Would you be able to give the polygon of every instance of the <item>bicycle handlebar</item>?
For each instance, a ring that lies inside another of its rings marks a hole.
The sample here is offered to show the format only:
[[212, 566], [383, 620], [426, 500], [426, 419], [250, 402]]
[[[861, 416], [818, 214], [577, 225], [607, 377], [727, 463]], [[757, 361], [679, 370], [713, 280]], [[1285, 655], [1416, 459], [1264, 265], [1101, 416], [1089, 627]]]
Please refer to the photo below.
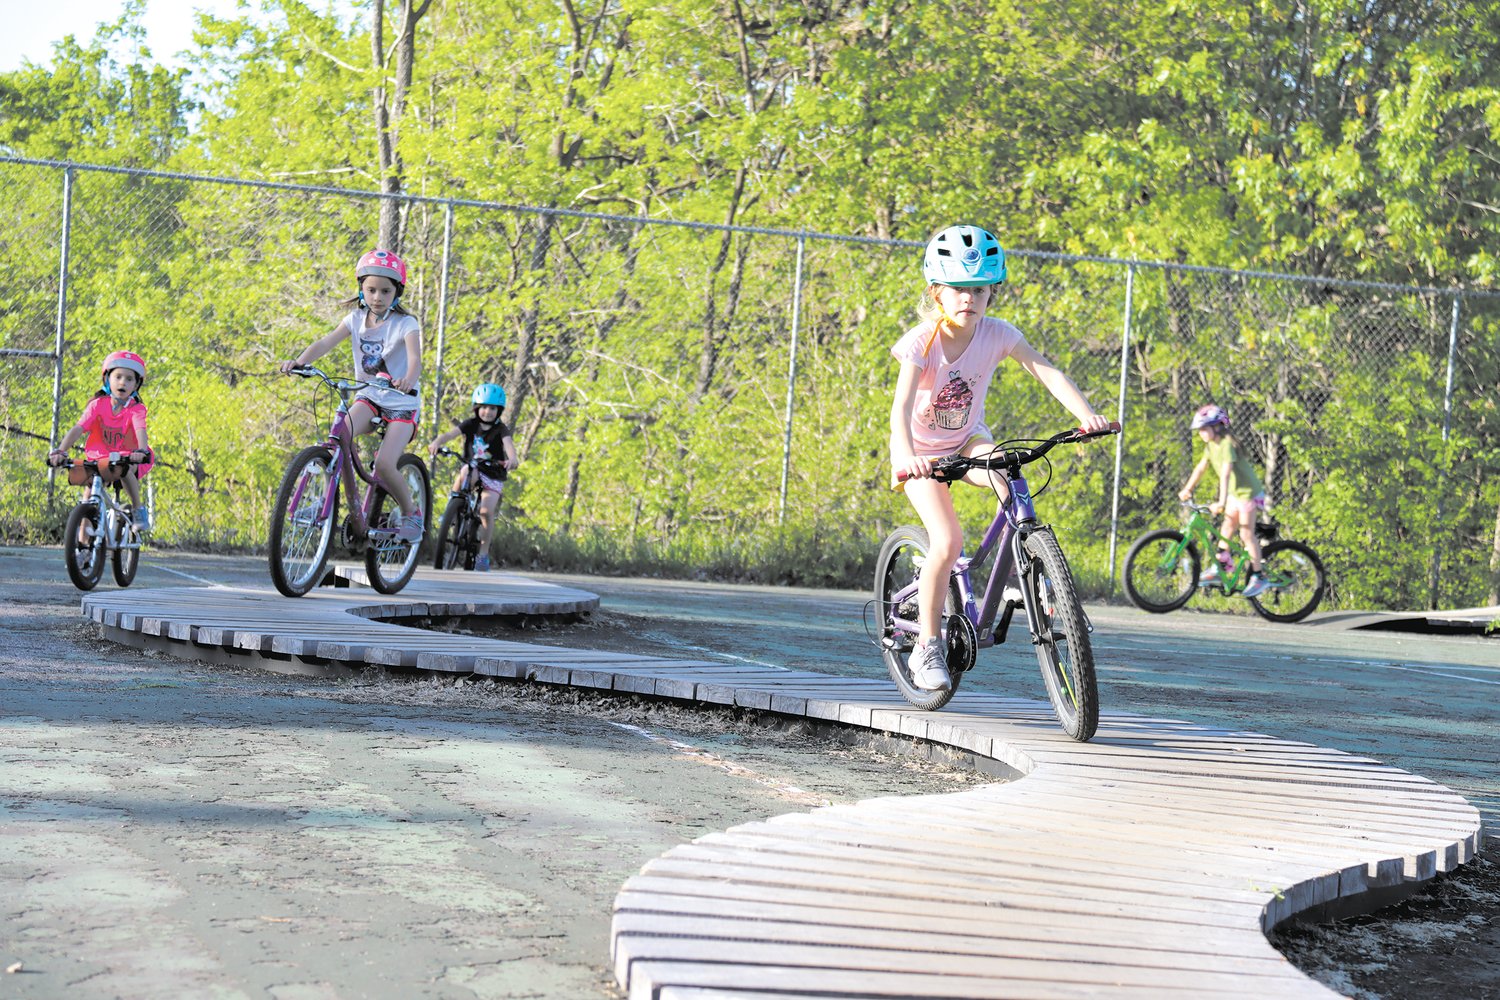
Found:
[[97, 469], [101, 465], [126, 467], [147, 464], [152, 460], [149, 452], [146, 459], [135, 459], [132, 452], [111, 452], [109, 459], [78, 459], [66, 458], [55, 467], [47, 463], [49, 467], [67, 469], [80, 465]]
[[[368, 387], [381, 388], [395, 388], [389, 382], [385, 383], [336, 378], [332, 378], [316, 367], [311, 365], [295, 366], [285, 373], [305, 378], [314, 377], [319, 378], [325, 385], [341, 393]], [[418, 396], [418, 391], [414, 388], [403, 393], [409, 396]]]
[[[1118, 421], [1111, 421], [1108, 429], [1090, 432], [1077, 427], [1055, 435], [1032, 447], [995, 450], [984, 457], [956, 455], [946, 456], [934, 462], [932, 478], [940, 482], [950, 482], [961, 478], [969, 471], [976, 469], [1019, 471], [1020, 466], [1036, 461], [1060, 444], [1077, 443], [1120, 432], [1121, 426]], [[903, 482], [910, 478], [903, 473], [897, 473], [897, 480]]]

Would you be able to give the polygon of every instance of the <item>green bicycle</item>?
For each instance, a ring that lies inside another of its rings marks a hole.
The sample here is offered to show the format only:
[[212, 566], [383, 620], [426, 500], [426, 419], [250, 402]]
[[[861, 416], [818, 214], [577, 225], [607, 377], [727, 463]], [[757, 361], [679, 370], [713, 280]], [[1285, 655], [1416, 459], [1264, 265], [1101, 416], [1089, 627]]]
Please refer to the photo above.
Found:
[[[1124, 582], [1127, 595], [1136, 606], [1148, 612], [1165, 613], [1183, 607], [1200, 588], [1231, 595], [1241, 592], [1249, 581], [1251, 570], [1249, 553], [1238, 537], [1227, 539], [1232, 563], [1213, 579], [1199, 580], [1204, 554], [1213, 559], [1221, 537], [1212, 522], [1210, 507], [1184, 502], [1183, 507], [1191, 512], [1183, 530], [1163, 529], [1146, 532], [1131, 546], [1124, 563]], [[1307, 544], [1280, 538], [1274, 524], [1258, 524], [1256, 531], [1262, 543], [1262, 564], [1269, 586], [1248, 601], [1259, 615], [1274, 622], [1298, 622], [1315, 610], [1326, 591], [1326, 575], [1320, 558]]]

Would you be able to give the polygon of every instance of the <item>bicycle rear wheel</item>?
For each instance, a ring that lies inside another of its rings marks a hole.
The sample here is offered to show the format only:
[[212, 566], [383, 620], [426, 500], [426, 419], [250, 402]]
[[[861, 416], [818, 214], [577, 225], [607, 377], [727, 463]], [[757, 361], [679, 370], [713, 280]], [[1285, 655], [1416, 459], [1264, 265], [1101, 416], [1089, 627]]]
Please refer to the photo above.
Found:
[[[918, 579], [931, 544], [924, 529], [903, 525], [886, 537], [878, 556], [874, 584], [874, 599], [883, 658], [892, 679], [905, 699], [916, 708], [926, 711], [939, 710], [954, 696], [963, 672], [962, 668], [972, 664], [973, 649], [954, 649], [964, 639], [959, 630], [949, 629], [949, 654], [951, 686], [945, 691], [928, 691], [913, 684], [909, 662], [915, 643], [915, 632], [895, 629], [893, 622], [898, 619], [916, 625], [918, 618], [918, 602], [915, 593], [898, 604], [892, 602], [895, 594]], [[945, 605], [945, 615], [963, 617], [962, 602], [956, 581], [951, 581]]]
[[[393, 594], [401, 590], [411, 579], [420, 557], [421, 539], [406, 541], [388, 534], [398, 528], [402, 515], [400, 507], [383, 488], [375, 486], [369, 521], [371, 533], [364, 553], [369, 584], [380, 593]], [[408, 453], [400, 456], [397, 462], [397, 474], [404, 478], [414, 503], [421, 507], [425, 518], [430, 510], [427, 472], [423, 463], [416, 455]]]
[[102, 576], [105, 565], [105, 550], [103, 534], [99, 521], [99, 507], [91, 501], [76, 505], [70, 513], [65, 526], [64, 545], [65, 562], [68, 574], [75, 587], [84, 591], [93, 590]]
[[321, 518], [323, 504], [333, 481], [331, 451], [321, 446], [311, 446], [298, 453], [288, 466], [278, 491], [271, 519], [268, 547], [270, 576], [278, 591], [289, 597], [303, 596], [321, 581], [329, 552], [337, 510], [337, 495], [327, 518]]
[[1144, 533], [1132, 546], [1125, 560], [1123, 578], [1127, 595], [1138, 608], [1153, 613], [1165, 613], [1183, 607], [1194, 594], [1199, 580], [1199, 557], [1195, 546], [1178, 531], [1166, 529]]
[[1267, 544], [1263, 549], [1262, 568], [1266, 575], [1269, 586], [1257, 596], [1249, 598], [1252, 607], [1261, 615], [1271, 621], [1288, 623], [1300, 621], [1314, 611], [1321, 601], [1326, 588], [1326, 575], [1320, 559], [1310, 547], [1298, 541], [1282, 540]]
[[1027, 535], [1024, 544], [1031, 563], [1022, 578], [1027, 608], [1033, 609], [1039, 626], [1033, 638], [1047, 694], [1063, 730], [1076, 741], [1088, 741], [1097, 731], [1099, 706], [1095, 667], [1087, 624], [1068, 563], [1051, 529], [1039, 528]]

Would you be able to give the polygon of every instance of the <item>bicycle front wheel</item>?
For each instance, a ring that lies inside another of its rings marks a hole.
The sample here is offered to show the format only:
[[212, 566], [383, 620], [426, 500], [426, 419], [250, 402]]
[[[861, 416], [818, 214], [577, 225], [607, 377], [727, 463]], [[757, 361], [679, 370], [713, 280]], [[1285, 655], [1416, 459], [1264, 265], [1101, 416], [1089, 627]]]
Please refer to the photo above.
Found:
[[121, 545], [114, 550], [112, 562], [113, 577], [119, 587], [127, 587], [131, 585], [138, 570], [141, 539], [141, 534], [126, 524], [121, 533]]
[[[393, 594], [401, 590], [411, 579], [420, 557], [421, 539], [406, 541], [392, 535], [401, 522], [402, 513], [400, 507], [384, 489], [376, 486], [369, 521], [371, 532], [365, 553], [367, 574], [370, 585], [380, 593]], [[425, 517], [429, 508], [428, 481], [425, 466], [418, 456], [408, 453], [397, 459], [397, 472], [405, 481], [413, 501], [422, 508]]]
[[327, 494], [334, 485], [331, 451], [321, 446], [311, 446], [298, 453], [288, 466], [277, 494], [270, 527], [268, 553], [270, 574], [278, 592], [290, 597], [302, 596], [321, 581], [329, 552], [337, 509], [337, 495], [326, 519], [321, 516]]
[[1123, 578], [1127, 595], [1138, 608], [1153, 613], [1165, 613], [1183, 607], [1194, 594], [1199, 580], [1199, 560], [1196, 548], [1180, 531], [1167, 529], [1147, 532], [1133, 544], [1125, 560]]
[[102, 577], [106, 559], [103, 532], [99, 522], [99, 508], [94, 502], [84, 502], [76, 506], [70, 513], [65, 526], [64, 547], [65, 561], [68, 574], [75, 587], [84, 591], [92, 590]]
[[440, 523], [435, 547], [434, 568], [441, 570], [458, 569], [462, 563], [463, 555], [465, 530], [469, 516], [467, 497], [456, 496], [450, 498]]
[[1063, 730], [1076, 741], [1088, 741], [1097, 731], [1099, 706], [1095, 667], [1087, 625], [1072, 574], [1060, 545], [1050, 529], [1040, 528], [1027, 535], [1024, 545], [1031, 562], [1023, 577], [1024, 597], [1039, 626], [1033, 638], [1047, 694]]
[[1300, 621], [1314, 611], [1321, 601], [1326, 588], [1326, 576], [1321, 560], [1311, 548], [1301, 542], [1284, 540], [1267, 544], [1262, 551], [1262, 566], [1269, 586], [1257, 596], [1249, 598], [1252, 607], [1262, 616], [1271, 621], [1287, 623]]
[[[885, 540], [878, 556], [874, 584], [874, 605], [880, 629], [880, 643], [885, 664], [892, 679], [905, 699], [919, 710], [934, 711], [944, 707], [956, 691], [963, 671], [953, 669], [955, 659], [950, 648], [950, 671], [951, 685], [947, 690], [931, 691], [917, 687], [913, 681], [909, 663], [915, 644], [916, 632], [896, 628], [897, 620], [915, 627], [918, 621], [918, 601], [915, 591], [897, 603], [896, 595], [919, 578], [930, 547], [928, 536], [924, 529], [905, 525], [892, 532]], [[956, 581], [950, 581], [944, 615], [963, 614], [963, 606]]]

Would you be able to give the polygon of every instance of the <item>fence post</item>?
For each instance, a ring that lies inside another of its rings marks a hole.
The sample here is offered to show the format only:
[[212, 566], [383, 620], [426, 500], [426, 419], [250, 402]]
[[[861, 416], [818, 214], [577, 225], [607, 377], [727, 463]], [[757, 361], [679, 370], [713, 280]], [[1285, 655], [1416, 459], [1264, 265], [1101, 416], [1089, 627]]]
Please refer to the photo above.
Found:
[[784, 526], [788, 488], [793, 420], [795, 380], [797, 372], [797, 355], [800, 320], [800, 305], [802, 289], [805, 237], [799, 236], [797, 242], [791, 329], [791, 341], [789, 355], [783, 454], [779, 499], [778, 526]]
[[453, 205], [451, 201], [445, 203], [443, 247], [441, 269], [439, 280], [439, 293], [435, 371], [435, 383], [433, 396], [432, 417], [434, 430], [440, 426], [441, 402], [444, 386], [444, 363], [446, 320], [446, 309], [450, 271], [450, 260], [453, 225]]
[[1122, 429], [1115, 439], [1115, 461], [1108, 552], [1110, 568], [1110, 594], [1115, 592], [1120, 499], [1122, 486], [1124, 428], [1126, 412], [1126, 396], [1128, 385], [1128, 356], [1132, 329], [1133, 289], [1135, 264], [1132, 260], [1127, 267], [1127, 280], [1124, 311], [1117, 410], [1117, 419]]
[[[1437, 492], [1435, 515], [1437, 530], [1432, 533], [1434, 543], [1429, 572], [1429, 610], [1439, 609], [1439, 584], [1441, 563], [1444, 499], [1447, 486], [1447, 457], [1445, 448], [1444, 463], [1439, 470], [1439, 484]], [[1452, 306], [1441, 437], [1445, 447], [1450, 436], [1452, 419], [1452, 401], [1455, 375], [1458, 329], [1462, 296], [1454, 293]]]
[[[70, 252], [71, 216], [71, 204], [74, 170], [69, 166], [63, 170], [63, 193], [58, 298], [55, 329], [52, 418], [49, 445], [55, 447], [58, 441], [62, 400], [63, 360], [65, 345], [66, 313]], [[49, 474], [49, 505], [54, 496], [56, 469], [50, 469]]]

